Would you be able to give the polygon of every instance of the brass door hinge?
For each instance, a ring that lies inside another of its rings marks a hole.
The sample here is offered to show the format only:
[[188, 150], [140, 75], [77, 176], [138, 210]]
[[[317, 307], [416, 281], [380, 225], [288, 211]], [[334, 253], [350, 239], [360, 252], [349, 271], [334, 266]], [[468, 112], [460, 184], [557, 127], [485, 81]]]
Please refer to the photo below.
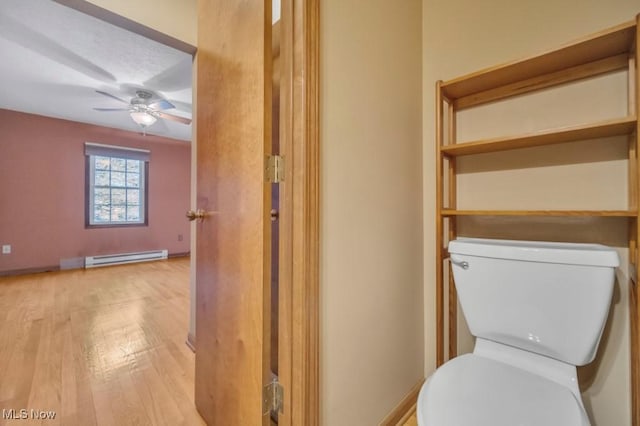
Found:
[[275, 183], [279, 183], [284, 181], [284, 157], [277, 155], [271, 155], [267, 157], [266, 166], [266, 178], [268, 182]]
[[284, 390], [275, 377], [270, 383], [263, 388], [263, 415], [274, 413], [283, 413], [283, 406]]

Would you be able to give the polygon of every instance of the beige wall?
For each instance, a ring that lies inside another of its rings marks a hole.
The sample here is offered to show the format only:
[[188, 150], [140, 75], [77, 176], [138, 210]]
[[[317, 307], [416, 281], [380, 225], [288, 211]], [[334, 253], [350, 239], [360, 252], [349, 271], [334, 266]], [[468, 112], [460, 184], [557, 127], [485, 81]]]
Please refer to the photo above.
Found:
[[137, 22], [192, 45], [197, 46], [197, 0], [125, 0], [86, 0], [91, 3]]
[[[435, 366], [434, 207], [434, 105], [435, 81], [450, 79], [479, 69], [551, 49], [571, 40], [634, 18], [640, 8], [636, 0], [613, 0], [606, 2], [575, 0], [568, 1], [542, 0], [528, 2], [453, 0], [423, 0], [423, 54], [424, 192], [425, 356], [426, 374], [430, 375]], [[459, 163], [459, 208], [472, 208], [625, 209], [627, 203], [625, 138], [614, 138], [607, 141], [594, 141], [463, 158]], [[459, 141], [470, 140], [623, 116], [627, 112], [626, 73], [615, 74], [512, 101], [498, 103], [459, 114]], [[596, 362], [579, 371], [585, 404], [595, 425], [629, 425], [629, 362], [627, 286], [627, 272], [625, 267], [620, 269], [609, 321]], [[560, 219], [529, 220], [479, 218], [462, 221], [459, 230], [461, 235], [509, 238], [599, 242], [618, 247], [626, 266], [626, 221], [622, 219], [581, 219], [573, 222]], [[471, 351], [473, 343], [462, 321], [459, 342], [462, 351]]]
[[390, 1], [322, 0], [321, 5], [321, 198], [321, 390], [322, 424], [334, 426], [349, 425], [374, 425], [381, 421], [423, 376], [423, 346], [421, 186], [421, 5], [419, 0]]

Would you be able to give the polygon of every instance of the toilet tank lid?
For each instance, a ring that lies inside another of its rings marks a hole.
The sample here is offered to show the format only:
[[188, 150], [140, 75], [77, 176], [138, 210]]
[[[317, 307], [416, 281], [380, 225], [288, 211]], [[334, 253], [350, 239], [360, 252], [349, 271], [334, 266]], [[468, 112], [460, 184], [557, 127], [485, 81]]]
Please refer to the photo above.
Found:
[[449, 253], [456, 254], [502, 259], [519, 260], [536, 262], [594, 266], [615, 267], [619, 266], [619, 258], [615, 249], [598, 244], [532, 241], [468, 238], [459, 238], [449, 243]]

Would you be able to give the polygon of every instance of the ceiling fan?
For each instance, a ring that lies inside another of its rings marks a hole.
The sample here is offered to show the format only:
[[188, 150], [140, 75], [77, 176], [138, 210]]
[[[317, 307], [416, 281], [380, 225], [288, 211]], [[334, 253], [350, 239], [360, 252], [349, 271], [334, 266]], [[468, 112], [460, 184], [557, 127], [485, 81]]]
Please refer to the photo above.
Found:
[[133, 121], [140, 125], [143, 129], [155, 123], [158, 118], [166, 119], [188, 125], [193, 121], [191, 119], [175, 115], [169, 114], [163, 111], [175, 108], [172, 103], [164, 99], [153, 99], [154, 95], [150, 91], [138, 89], [135, 96], [128, 102], [116, 96], [106, 92], [98, 90], [95, 92], [119, 101], [128, 105], [128, 107], [116, 108], [93, 108], [94, 110], [103, 112], [118, 111], [128, 111]]

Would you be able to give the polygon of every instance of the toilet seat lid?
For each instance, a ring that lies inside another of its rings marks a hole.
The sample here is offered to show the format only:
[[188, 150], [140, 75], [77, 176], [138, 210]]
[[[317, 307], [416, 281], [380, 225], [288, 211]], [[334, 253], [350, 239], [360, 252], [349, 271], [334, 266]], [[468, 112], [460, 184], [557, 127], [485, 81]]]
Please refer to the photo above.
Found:
[[545, 378], [507, 364], [477, 355], [468, 354], [456, 358], [443, 365], [431, 376], [420, 392], [418, 403], [418, 415], [421, 420], [420, 424], [432, 426], [542, 426], [556, 426], [585, 425], [589, 424], [583, 409], [569, 389]]

